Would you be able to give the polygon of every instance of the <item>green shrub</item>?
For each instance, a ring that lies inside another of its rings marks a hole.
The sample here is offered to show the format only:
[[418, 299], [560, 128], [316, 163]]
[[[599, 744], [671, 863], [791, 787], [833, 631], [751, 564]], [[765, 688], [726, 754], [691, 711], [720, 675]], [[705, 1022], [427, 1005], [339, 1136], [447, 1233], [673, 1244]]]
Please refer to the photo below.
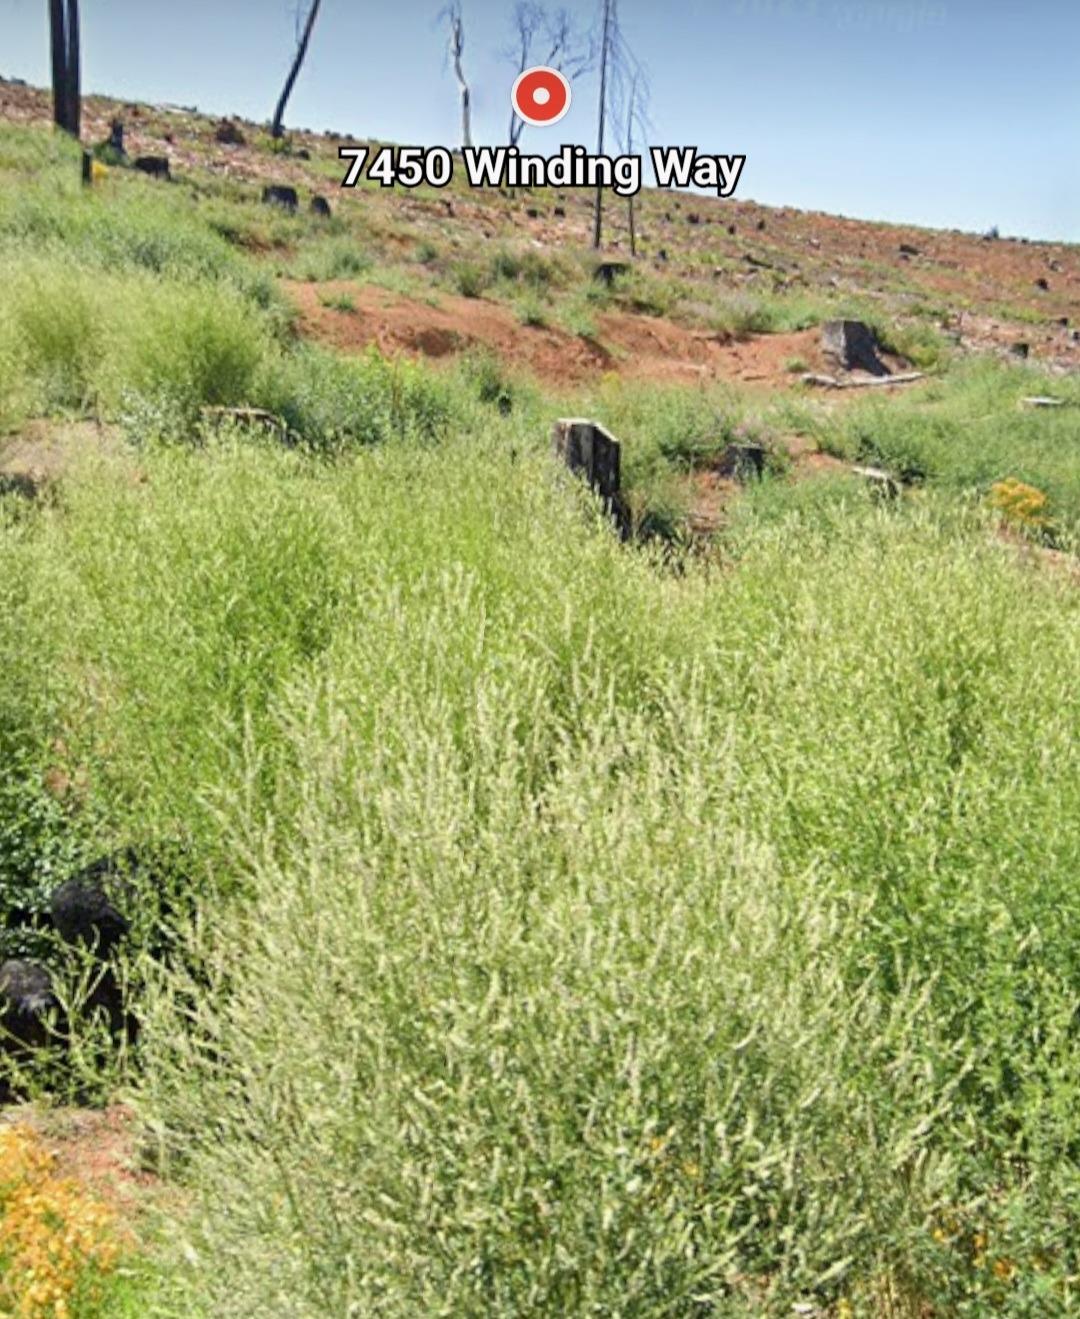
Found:
[[0, 356], [16, 363], [34, 406], [42, 410], [93, 405], [116, 418], [133, 398], [169, 403], [188, 421], [203, 404], [240, 404], [250, 401], [256, 374], [272, 343], [268, 323], [254, 316], [244, 297], [227, 285], [165, 285], [150, 275], [95, 274], [57, 258], [26, 261], [17, 267], [0, 265], [8, 289], [10, 316], [0, 335]]
[[[234, 455], [154, 471], [144, 511], [112, 516], [100, 493], [74, 516], [97, 535], [49, 552], [125, 585], [106, 625], [87, 602], [65, 643], [86, 658], [108, 653], [113, 684], [159, 694], [154, 721], [120, 703], [104, 711], [113, 798], [155, 819], [193, 818], [250, 899], [205, 927], [211, 983], [199, 989], [199, 1031], [179, 1030], [170, 990], [150, 1010], [145, 1100], [194, 1204], [179, 1226], [187, 1313], [255, 1314], [285, 1287], [294, 1313], [577, 1313], [624, 1308], [766, 1314], [896, 1293], [982, 1314], [998, 1281], [933, 1234], [946, 1221], [993, 1234], [995, 1256], [1018, 1262], [1012, 1312], [1071, 1268], [1069, 1229], [1052, 1206], [1072, 1192], [1074, 1121], [1060, 1104], [1080, 1046], [1069, 1023], [1078, 959], [1071, 937], [1077, 726], [1066, 692], [1080, 634], [1055, 585], [1034, 581], [961, 521], [871, 507], [764, 523], [732, 576], [664, 578], [585, 520], [532, 458], [511, 465], [493, 445], [457, 442], [437, 451], [391, 446], [325, 473]], [[67, 615], [85, 589], [83, 568], [52, 608]]]
[[[1036, 369], [1004, 367], [999, 363], [975, 361], [953, 369], [945, 379], [914, 387], [899, 400], [862, 399], [815, 430], [819, 445], [842, 456], [881, 464], [895, 472], [971, 495], [985, 496], [996, 481], [1014, 478], [1045, 492], [1053, 503], [1060, 535], [1068, 537], [1080, 529], [1080, 472], [1075, 449], [1069, 442], [1080, 393], [1070, 380], [1057, 377], [1051, 382]], [[1019, 404], [1024, 395], [1051, 393], [1068, 405], [1055, 409], [1024, 409]]]
[[293, 266], [293, 275], [309, 281], [318, 282], [352, 279], [364, 275], [372, 269], [373, 263], [371, 256], [363, 250], [351, 239], [337, 237], [306, 244]]
[[451, 278], [458, 293], [467, 298], [480, 298], [491, 283], [486, 272], [476, 262], [463, 260], [454, 263], [451, 268]]
[[35, 262], [16, 270], [9, 266], [4, 272], [9, 310], [7, 354], [20, 360], [25, 373], [36, 383], [38, 405], [45, 410], [82, 406], [90, 400], [105, 347], [104, 319], [108, 314], [103, 285], [74, 268], [64, 265], [48, 266]]
[[491, 259], [491, 272], [493, 280], [502, 280], [512, 283], [524, 284], [534, 290], [542, 290], [565, 284], [567, 277], [566, 266], [554, 256], [529, 248], [518, 249], [510, 248], [500, 248]]
[[530, 294], [519, 301], [517, 305], [517, 317], [524, 326], [534, 328], [544, 328], [548, 322], [548, 311], [543, 301], [534, 294]]
[[374, 348], [359, 358], [347, 359], [305, 347], [287, 355], [266, 359], [254, 393], [255, 401], [283, 418], [292, 430], [317, 449], [335, 449], [350, 445], [367, 445], [409, 437], [430, 441], [444, 434], [451, 419], [461, 414], [452, 383], [431, 375], [404, 361], [386, 361]]

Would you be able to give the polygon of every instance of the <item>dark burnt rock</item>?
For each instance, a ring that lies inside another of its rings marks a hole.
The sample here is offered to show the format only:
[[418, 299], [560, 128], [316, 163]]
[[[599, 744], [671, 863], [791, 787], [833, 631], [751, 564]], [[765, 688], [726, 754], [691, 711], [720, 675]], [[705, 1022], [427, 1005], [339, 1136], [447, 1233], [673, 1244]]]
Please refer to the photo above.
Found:
[[757, 443], [746, 441], [728, 445], [720, 456], [715, 469], [718, 475], [735, 479], [745, 484], [751, 480], [763, 476], [765, 470], [766, 454], [764, 447]]
[[0, 496], [7, 495], [15, 495], [27, 500], [32, 501], [36, 499], [40, 493], [41, 483], [28, 473], [6, 473], [0, 472]]
[[114, 903], [120, 891], [130, 888], [131, 880], [138, 867], [137, 859], [129, 852], [98, 860], [54, 890], [50, 900], [50, 913], [54, 926], [65, 942], [90, 948], [100, 957], [108, 957], [129, 931], [129, 922]]
[[300, 202], [296, 189], [290, 186], [282, 185], [269, 185], [263, 189], [262, 199], [265, 204], [280, 206], [290, 211], [296, 211]]
[[124, 141], [124, 122], [117, 117], [110, 122], [110, 135], [107, 141], [106, 145], [121, 158], [126, 157], [126, 153]]
[[49, 1017], [59, 1009], [59, 1003], [53, 990], [51, 977], [46, 968], [34, 962], [19, 960], [9, 960], [0, 965], [0, 1025], [3, 1031], [2, 1047], [7, 1052], [18, 1053], [28, 1049], [44, 1047], [49, 1041]]
[[594, 271], [594, 279], [611, 288], [616, 278], [629, 273], [630, 267], [626, 262], [606, 261], [598, 264]]
[[167, 180], [171, 178], [170, 162], [168, 158], [163, 156], [138, 156], [133, 162], [133, 166], [136, 171], [141, 172], [153, 177]]
[[224, 145], [231, 145], [242, 146], [246, 144], [246, 138], [239, 126], [232, 119], [222, 119], [215, 129], [215, 139], [217, 143]]
[[138, 1022], [134, 1015], [127, 1010], [122, 992], [113, 969], [105, 964], [96, 973], [90, 983], [89, 990], [83, 1006], [83, 1011], [88, 1018], [103, 1017], [114, 1040], [122, 1035], [134, 1044], [138, 1035]]

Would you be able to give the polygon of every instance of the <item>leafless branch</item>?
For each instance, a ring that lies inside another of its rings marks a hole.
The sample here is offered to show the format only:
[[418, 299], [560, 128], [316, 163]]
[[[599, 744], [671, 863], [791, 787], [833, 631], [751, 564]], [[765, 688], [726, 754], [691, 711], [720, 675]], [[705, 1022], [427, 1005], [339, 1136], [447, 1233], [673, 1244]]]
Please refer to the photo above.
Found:
[[[553, 12], [534, 0], [520, 0], [513, 12], [514, 39], [501, 52], [503, 58], [514, 67], [518, 74], [537, 64], [557, 69], [573, 82], [589, 71], [595, 61], [591, 42], [579, 32], [569, 10], [561, 8]], [[527, 124], [512, 110], [508, 132], [509, 145], [516, 146]]]
[[464, 73], [463, 60], [465, 44], [464, 22], [460, 0], [453, 0], [438, 15], [438, 22], [446, 22], [448, 26], [448, 53], [452, 63], [460, 94], [462, 125], [462, 144], [464, 148], [473, 146], [471, 127], [471, 91]]

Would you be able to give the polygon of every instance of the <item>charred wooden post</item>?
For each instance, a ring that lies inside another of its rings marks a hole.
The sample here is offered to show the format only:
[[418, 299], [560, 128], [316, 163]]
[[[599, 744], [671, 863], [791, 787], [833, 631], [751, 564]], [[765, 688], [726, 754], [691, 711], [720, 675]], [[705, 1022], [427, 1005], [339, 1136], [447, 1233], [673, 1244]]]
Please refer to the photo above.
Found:
[[623, 539], [628, 539], [630, 532], [629, 512], [621, 495], [621, 444], [597, 423], [581, 419], [562, 419], [555, 422], [552, 437], [553, 448], [556, 455], [570, 470], [584, 477], [593, 491], [599, 496]]

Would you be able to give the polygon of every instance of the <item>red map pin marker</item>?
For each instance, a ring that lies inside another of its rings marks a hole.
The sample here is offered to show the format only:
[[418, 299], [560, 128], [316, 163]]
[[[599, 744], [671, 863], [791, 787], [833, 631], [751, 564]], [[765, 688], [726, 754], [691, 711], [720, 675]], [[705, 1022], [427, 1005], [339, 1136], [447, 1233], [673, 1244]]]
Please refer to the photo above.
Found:
[[562, 119], [569, 109], [572, 97], [570, 83], [559, 70], [539, 65], [522, 72], [514, 83], [511, 95], [512, 106], [515, 113], [528, 124], [541, 127], [552, 125]]

